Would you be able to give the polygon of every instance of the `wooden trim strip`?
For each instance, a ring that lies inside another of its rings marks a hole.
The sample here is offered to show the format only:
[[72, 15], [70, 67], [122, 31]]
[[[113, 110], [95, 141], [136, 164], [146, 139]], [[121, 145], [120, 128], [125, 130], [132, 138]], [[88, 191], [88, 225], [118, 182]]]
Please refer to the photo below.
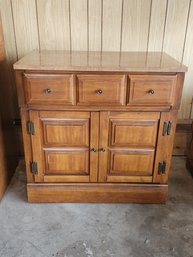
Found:
[[78, 183], [85, 182], [89, 182], [89, 176], [84, 175], [80, 176], [82, 175], [55, 175], [56, 176], [52, 175], [44, 175], [44, 182], [49, 182], [47, 183], [52, 182], [50, 183], [54, 182], [58, 183], [65, 182], [63, 183], [68, 182], [68, 183], [71, 182], [80, 182]]
[[107, 182], [128, 182], [141, 183], [139, 182], [144, 183], [151, 183], [153, 179], [152, 180], [152, 176], [117, 176], [109, 175], [107, 178]]
[[28, 198], [29, 203], [30, 202], [92, 202], [110, 203], [111, 202], [124, 203], [128, 202], [133, 203], [165, 203], [167, 199], [168, 195], [168, 185], [154, 185], [146, 184], [148, 185], [140, 184], [142, 185], [133, 184], [127, 185], [129, 184], [99, 184], [95, 183], [89, 184], [51, 184], [44, 184], [27, 184]]

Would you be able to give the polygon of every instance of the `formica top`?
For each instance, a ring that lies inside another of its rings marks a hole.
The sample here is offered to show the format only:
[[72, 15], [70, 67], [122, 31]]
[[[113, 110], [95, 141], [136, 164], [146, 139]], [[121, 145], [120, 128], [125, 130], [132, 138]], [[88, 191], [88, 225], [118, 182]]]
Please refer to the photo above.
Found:
[[15, 70], [36, 70], [49, 71], [53, 70], [60, 71], [101, 71], [128, 72], [187, 72], [187, 67], [165, 53], [157, 52], [101, 52], [67, 51], [39, 51], [37, 50], [32, 52], [25, 56], [13, 65]]

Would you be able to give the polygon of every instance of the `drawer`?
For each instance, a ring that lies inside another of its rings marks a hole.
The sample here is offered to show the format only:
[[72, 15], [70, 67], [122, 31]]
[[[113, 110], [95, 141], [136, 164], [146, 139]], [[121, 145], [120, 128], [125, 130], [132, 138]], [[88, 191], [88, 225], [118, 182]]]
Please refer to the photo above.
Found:
[[126, 89], [125, 76], [121, 75], [78, 75], [77, 78], [77, 105], [125, 105], [126, 97]]
[[73, 80], [73, 75], [55, 74], [35, 74], [25, 73], [24, 76], [24, 87], [26, 98], [26, 102], [29, 104], [49, 104], [53, 105], [54, 104], [71, 105], [75, 104], [75, 98]]
[[167, 105], [172, 106], [174, 102], [175, 93], [176, 81], [176, 76], [174, 75], [129, 75], [129, 80], [130, 94], [128, 95], [127, 104], [132, 105]]

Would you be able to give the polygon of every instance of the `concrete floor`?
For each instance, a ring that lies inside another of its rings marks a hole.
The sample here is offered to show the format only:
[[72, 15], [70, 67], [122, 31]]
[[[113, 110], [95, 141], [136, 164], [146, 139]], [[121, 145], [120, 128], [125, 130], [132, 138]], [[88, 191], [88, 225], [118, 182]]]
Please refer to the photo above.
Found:
[[4, 198], [0, 205], [0, 257], [111, 257], [193, 257], [193, 180], [185, 168], [185, 159], [181, 158], [174, 158], [170, 181], [170, 187], [169, 200], [166, 205], [118, 204], [28, 204], [26, 201], [25, 177], [23, 165], [20, 165]]

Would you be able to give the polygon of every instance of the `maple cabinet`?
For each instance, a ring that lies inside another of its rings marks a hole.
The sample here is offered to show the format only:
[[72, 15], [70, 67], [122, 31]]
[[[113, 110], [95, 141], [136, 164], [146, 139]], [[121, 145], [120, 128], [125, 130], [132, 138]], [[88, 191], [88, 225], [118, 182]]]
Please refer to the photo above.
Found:
[[[22, 119], [23, 133], [27, 174], [27, 181], [28, 200], [32, 202], [128, 202], [163, 203], [167, 200], [168, 186], [168, 179], [177, 117], [186, 67], [166, 55], [161, 56], [165, 64], [160, 66], [160, 62], [149, 67], [145, 66], [140, 54], [136, 55], [138, 59], [138, 67], [135, 62], [133, 68], [129, 53], [125, 53], [124, 63], [113, 63], [111, 67], [101, 64], [101, 66], [85, 64], [80, 65], [81, 61], [74, 64], [68, 62], [69, 52], [62, 52], [58, 55], [54, 52], [44, 51], [46, 52], [35, 52], [25, 57], [15, 64], [17, 86]], [[70, 56], [76, 60], [80, 56], [79, 52], [72, 52]], [[154, 61], [159, 57], [159, 53], [154, 53]], [[128, 58], [128, 62], [125, 68], [126, 55]], [[106, 58], [112, 53], [105, 53]], [[90, 55], [93, 62], [92, 51]]]

